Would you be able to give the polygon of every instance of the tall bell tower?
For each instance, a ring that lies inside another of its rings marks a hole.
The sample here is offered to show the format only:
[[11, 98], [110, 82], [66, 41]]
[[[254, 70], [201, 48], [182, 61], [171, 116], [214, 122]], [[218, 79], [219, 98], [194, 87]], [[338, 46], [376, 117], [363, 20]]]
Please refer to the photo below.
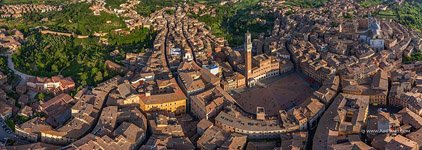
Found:
[[248, 30], [248, 32], [245, 35], [244, 47], [245, 53], [245, 68], [246, 86], [249, 86], [249, 78], [251, 77], [252, 71], [252, 48], [251, 35]]

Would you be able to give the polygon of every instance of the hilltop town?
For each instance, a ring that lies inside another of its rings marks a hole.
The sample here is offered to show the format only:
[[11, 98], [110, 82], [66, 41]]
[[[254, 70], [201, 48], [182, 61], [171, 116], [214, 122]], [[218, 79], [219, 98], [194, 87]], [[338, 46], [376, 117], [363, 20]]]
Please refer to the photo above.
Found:
[[[269, 30], [263, 33], [247, 30], [242, 36], [243, 42], [240, 46], [231, 44], [232, 39], [217, 35], [216, 27], [201, 21], [203, 16], [219, 16], [219, 7], [236, 6], [244, 1], [232, 0], [211, 4], [188, 1], [158, 8], [148, 15], [139, 14], [138, 6], [146, 3], [139, 0], [126, 0], [117, 7], [111, 7], [107, 0], [77, 0], [59, 5], [37, 4], [8, 4], [0, 6], [0, 16], [7, 21], [32, 18], [28, 15], [40, 15], [40, 19], [49, 24], [60, 19], [52, 19], [52, 13], [66, 13], [67, 9], [77, 5], [86, 6], [89, 17], [102, 17], [107, 14], [104, 26], [112, 27], [82, 30], [79, 26], [67, 29], [67, 25], [56, 28], [46, 25], [23, 30], [5, 27], [0, 30], [0, 149], [137, 149], [146, 150], [167, 149], [246, 150], [253, 149], [408, 149], [417, 150], [422, 148], [422, 61], [412, 57], [422, 54], [421, 32], [391, 18], [380, 17], [380, 13], [408, 3], [401, 1], [396, 1], [363, 7], [360, 1], [346, 0], [331, 0], [318, 7], [308, 7], [289, 5], [289, 1], [264, 0], [256, 3], [256, 8], [266, 8], [258, 12], [254, 10], [250, 15], [262, 13], [273, 19], [253, 19]], [[125, 37], [136, 38], [140, 34], [144, 35], [142, 40], [126, 42]], [[46, 55], [59, 56], [53, 62]], [[119, 23], [115, 18], [124, 18]], [[56, 52], [50, 48], [63, 50]]]

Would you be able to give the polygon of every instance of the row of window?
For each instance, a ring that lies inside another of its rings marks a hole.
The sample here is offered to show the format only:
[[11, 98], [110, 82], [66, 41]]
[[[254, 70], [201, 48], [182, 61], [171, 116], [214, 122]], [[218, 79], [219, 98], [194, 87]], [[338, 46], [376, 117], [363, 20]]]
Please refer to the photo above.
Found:
[[161, 107], [159, 108], [164, 107], [178, 105], [177, 102], [172, 102], [174, 103], [168, 103], [157, 105], [147, 105], [146, 108], [152, 108]]

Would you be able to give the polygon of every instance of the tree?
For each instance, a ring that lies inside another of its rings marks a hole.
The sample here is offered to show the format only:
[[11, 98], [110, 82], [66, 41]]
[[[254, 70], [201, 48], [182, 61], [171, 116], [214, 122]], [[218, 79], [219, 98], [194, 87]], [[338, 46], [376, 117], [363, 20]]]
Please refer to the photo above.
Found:
[[54, 72], [59, 72], [57, 65], [53, 64], [51, 67], [51, 71]]
[[103, 75], [101, 71], [98, 71], [95, 76], [94, 78], [94, 82], [99, 82], [103, 80]]
[[88, 74], [85, 72], [83, 72], [80, 76], [81, 81], [82, 80], [84, 80], [88, 79]]
[[106, 78], [110, 77], [109, 76], [109, 74], [107, 70], [105, 68], [103, 76]]
[[37, 99], [40, 101], [45, 101], [46, 95], [43, 93], [38, 93], [37, 95]]

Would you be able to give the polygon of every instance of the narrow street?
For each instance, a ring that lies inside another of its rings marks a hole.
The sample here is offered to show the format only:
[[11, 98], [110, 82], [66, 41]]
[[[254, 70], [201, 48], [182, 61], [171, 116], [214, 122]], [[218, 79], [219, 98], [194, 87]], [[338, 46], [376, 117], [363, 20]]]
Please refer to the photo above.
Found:
[[3, 125], [6, 125], [5, 121], [1, 118], [0, 119], [0, 138], [1, 140], [5, 139], [12, 140], [21, 144], [29, 144], [29, 142], [21, 139], [17, 137], [15, 133], [11, 132], [13, 133], [9, 134], [6, 132], [6, 128], [9, 128], [7, 129], [11, 130], [10, 128], [6, 126], [7, 127], [3, 127]]

